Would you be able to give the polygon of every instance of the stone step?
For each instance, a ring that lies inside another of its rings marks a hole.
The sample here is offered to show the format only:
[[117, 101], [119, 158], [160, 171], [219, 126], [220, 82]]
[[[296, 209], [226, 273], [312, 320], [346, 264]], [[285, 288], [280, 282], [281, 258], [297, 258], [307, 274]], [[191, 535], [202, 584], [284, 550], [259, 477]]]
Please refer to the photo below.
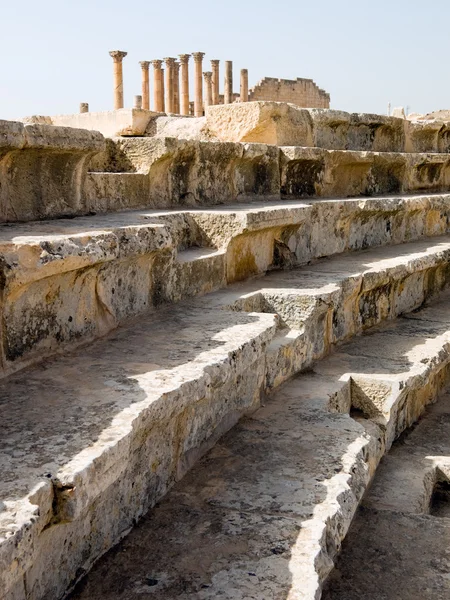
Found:
[[[104, 556], [70, 596], [70, 600], [137, 600], [146, 596], [173, 600], [221, 598], [316, 600], [358, 506], [381, 457], [398, 435], [416, 420], [449, 379], [450, 345], [450, 299], [447, 294], [437, 304], [383, 325], [343, 346], [339, 351], [314, 366], [311, 372], [297, 376], [275, 392], [259, 410], [236, 425], [137, 526], [115, 549]], [[361, 574], [360, 563], [364, 546], [359, 547], [358, 570]]]
[[128, 319], [147, 310], [221, 288], [228, 284], [261, 274], [271, 269], [291, 268], [322, 257], [373, 246], [396, 244], [426, 236], [444, 234], [448, 231], [450, 195], [427, 195], [396, 198], [300, 201], [240, 204], [227, 207], [178, 211], [135, 211], [21, 224], [0, 225], [0, 277], [5, 281], [0, 306], [3, 324], [1, 332], [0, 373], [5, 375], [65, 348], [70, 348], [103, 335]]
[[[371, 486], [362, 502], [353, 522], [334, 571], [330, 575], [324, 590], [324, 600], [375, 600], [381, 597], [390, 600], [398, 598], [419, 598], [423, 600], [445, 600], [449, 597], [450, 589], [448, 574], [448, 551], [450, 539], [450, 442], [450, 395], [447, 390], [425, 414], [412, 430], [405, 433], [393, 446], [390, 452], [381, 462]], [[367, 568], [360, 568], [362, 554]]]
[[[140, 515], [157, 501], [206, 449], [245, 412], [257, 407], [264, 374], [264, 349], [275, 331], [275, 315], [233, 313], [201, 307], [180, 306], [159, 311], [157, 318], [141, 317], [137, 323], [72, 355], [44, 363], [37, 369], [12, 376], [0, 384], [0, 407], [2, 428], [0, 458], [2, 477], [0, 488], [0, 586], [5, 600], [59, 598], [84, 568], [122, 537]], [[56, 576], [55, 563], [60, 565]]]
[[85, 211], [82, 196], [82, 191], [87, 173], [89, 160], [106, 148], [105, 140], [99, 132], [40, 124], [32, 124], [24, 125], [18, 122], [0, 120], [0, 222], [23, 221], [79, 214]]
[[[254, 198], [265, 200], [292, 198], [371, 196], [393, 194], [448, 191], [450, 182], [449, 153], [427, 152], [378, 152], [362, 150], [344, 150], [308, 147], [300, 145], [279, 147], [260, 143], [214, 142], [168, 138], [143, 138], [117, 138], [109, 144], [115, 144], [115, 150], [98, 155], [96, 163], [92, 161], [83, 194], [86, 210], [97, 211], [106, 209], [150, 207], [156, 208], [217, 205], [248, 201]], [[116, 173], [125, 169], [135, 172]]]
[[[258, 406], [261, 395], [328, 352], [334, 345], [370, 325], [415, 308], [446, 285], [450, 246], [448, 236], [392, 247], [379, 248], [333, 258], [287, 273], [272, 273], [268, 276], [138, 318], [139, 322], [120, 329], [106, 338], [63, 358], [43, 362], [39, 367], [7, 378], [0, 385], [2, 479], [0, 493], [3, 510], [0, 519], [3, 542], [0, 548], [0, 559], [6, 579], [0, 585], [21, 600], [25, 584], [29, 600], [41, 600], [50, 588], [57, 599], [77, 576], [78, 569], [84, 569], [128, 531], [135, 520], [164, 495], [169, 488], [239, 417]], [[270, 344], [287, 327], [295, 341], [289, 352], [282, 343], [278, 355]], [[188, 250], [188, 266], [209, 259], [211, 255]], [[388, 444], [397, 433], [382, 423]], [[62, 564], [57, 582], [51, 564]], [[21, 568], [11, 569], [16, 560]]]
[[270, 390], [330, 351], [336, 344], [344, 341], [384, 320], [393, 319], [401, 314], [421, 306], [426, 300], [444, 289], [448, 282], [449, 238], [445, 237], [423, 240], [392, 247], [381, 247], [322, 260], [313, 265], [289, 271], [274, 272], [262, 279], [229, 286], [227, 290], [216, 293], [199, 300], [200, 304], [235, 310], [274, 313], [278, 315], [279, 331], [269, 345], [266, 354], [266, 389]]

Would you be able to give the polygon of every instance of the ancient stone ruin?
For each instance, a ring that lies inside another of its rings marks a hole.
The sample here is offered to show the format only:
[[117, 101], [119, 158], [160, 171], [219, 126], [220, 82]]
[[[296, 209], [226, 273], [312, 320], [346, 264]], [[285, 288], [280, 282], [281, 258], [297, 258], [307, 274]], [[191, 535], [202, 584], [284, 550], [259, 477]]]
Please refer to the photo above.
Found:
[[[142, 108], [123, 109], [122, 53], [114, 52], [115, 111], [91, 113], [85, 105], [78, 115], [34, 116], [20, 122], [0, 121], [0, 466], [0, 599], [35, 600], [250, 599], [316, 600], [375, 599], [395, 588], [399, 556], [408, 561], [411, 596], [427, 600], [448, 598], [449, 584], [442, 547], [435, 540], [449, 541], [450, 404], [444, 392], [449, 380], [450, 305], [448, 295], [450, 247], [450, 123], [434, 119], [422, 121], [268, 101], [232, 102], [232, 85], [225, 90], [226, 104], [219, 104], [213, 69], [202, 94], [201, 52], [196, 54], [195, 117], [188, 116], [187, 55], [180, 56], [181, 87], [172, 86], [173, 58], [166, 59], [166, 97], [160, 63], [154, 66], [155, 109], [149, 110], [149, 61], [143, 61]], [[391, 557], [389, 531], [396, 531], [398, 547]], [[416, 555], [410, 541], [420, 528]]]

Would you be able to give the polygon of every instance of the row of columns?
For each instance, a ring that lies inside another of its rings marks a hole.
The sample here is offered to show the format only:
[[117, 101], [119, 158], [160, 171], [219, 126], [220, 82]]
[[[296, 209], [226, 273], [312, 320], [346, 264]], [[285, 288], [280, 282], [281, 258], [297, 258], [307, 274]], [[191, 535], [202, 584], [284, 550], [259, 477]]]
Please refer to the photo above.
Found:
[[[179, 54], [179, 61], [173, 57], [140, 62], [142, 74], [142, 96], [136, 97], [135, 106], [141, 103], [143, 109], [150, 110], [150, 90], [149, 69], [151, 63], [153, 67], [153, 102], [155, 111], [186, 115], [190, 115], [189, 84], [189, 64], [190, 54]], [[192, 56], [194, 63], [194, 116], [202, 116], [205, 107], [220, 103], [219, 84], [219, 60], [215, 59], [211, 60], [211, 71], [203, 72], [203, 52], [193, 52]], [[124, 107], [123, 92], [123, 77], [122, 62], [127, 53], [122, 51], [111, 51], [109, 55], [113, 58], [114, 78], [114, 108], [119, 109]], [[233, 103], [233, 70], [232, 61], [225, 61], [225, 71], [224, 104]], [[248, 69], [242, 69], [240, 75], [240, 102], [248, 102]]]

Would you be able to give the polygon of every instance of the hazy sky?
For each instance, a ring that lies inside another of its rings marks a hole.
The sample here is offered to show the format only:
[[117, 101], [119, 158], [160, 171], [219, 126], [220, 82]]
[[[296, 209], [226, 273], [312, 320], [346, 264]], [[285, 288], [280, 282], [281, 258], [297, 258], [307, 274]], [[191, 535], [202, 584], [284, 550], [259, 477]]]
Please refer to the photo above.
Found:
[[[91, 111], [112, 109], [112, 61], [107, 52], [116, 48], [129, 52], [124, 61], [125, 106], [131, 106], [134, 94], [140, 94], [140, 61], [198, 51], [206, 51], [206, 59], [233, 60], [236, 92], [238, 90], [238, 73], [240, 68], [248, 68], [250, 87], [264, 76], [285, 78], [308, 77], [331, 94], [331, 107], [344, 110], [385, 113], [389, 100], [393, 106], [409, 106], [412, 112], [423, 112], [450, 107], [450, 80], [449, 75], [450, 37], [447, 31], [450, 14], [450, 0], [321, 0], [250, 0], [168, 0], [119, 0], [41, 0], [2, 1], [1, 14], [0, 118], [10, 119], [31, 114], [47, 115], [77, 112], [80, 101], [89, 102]], [[204, 70], [211, 70], [207, 60]]]

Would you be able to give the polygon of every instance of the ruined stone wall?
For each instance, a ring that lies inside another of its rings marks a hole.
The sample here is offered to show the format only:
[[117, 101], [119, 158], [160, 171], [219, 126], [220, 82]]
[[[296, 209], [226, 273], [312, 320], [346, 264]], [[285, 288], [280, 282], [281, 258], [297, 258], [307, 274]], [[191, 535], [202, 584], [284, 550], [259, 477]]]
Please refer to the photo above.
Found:
[[297, 78], [296, 80], [289, 80], [265, 77], [249, 90], [249, 101], [257, 101], [264, 100], [293, 103], [301, 107], [316, 108], [330, 108], [330, 95], [318, 87], [316, 83], [310, 79]]

